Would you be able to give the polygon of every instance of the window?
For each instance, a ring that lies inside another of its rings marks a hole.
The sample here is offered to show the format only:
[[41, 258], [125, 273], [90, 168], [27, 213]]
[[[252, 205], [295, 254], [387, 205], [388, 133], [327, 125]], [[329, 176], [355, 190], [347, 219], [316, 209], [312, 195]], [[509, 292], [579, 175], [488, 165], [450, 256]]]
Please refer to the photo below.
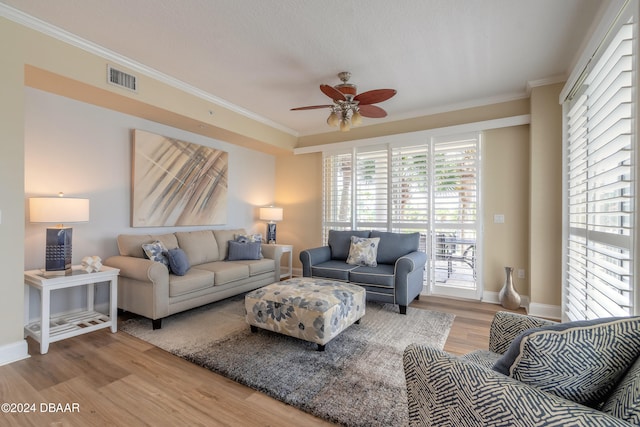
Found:
[[[425, 273], [425, 281], [432, 284], [431, 291], [437, 293], [450, 286], [467, 293], [471, 288], [473, 295], [455, 295], [480, 298], [477, 283], [476, 240], [479, 235], [478, 202], [479, 172], [479, 132], [449, 138], [429, 138], [428, 142], [403, 145], [390, 144], [353, 148], [347, 152], [324, 152], [324, 206], [323, 233], [326, 240], [329, 229], [351, 229], [422, 233], [420, 249], [431, 255], [430, 269]], [[443, 244], [435, 238], [441, 233], [446, 237], [447, 249], [436, 247]], [[445, 270], [444, 276], [438, 269]]]
[[636, 57], [634, 42], [635, 23], [627, 13], [625, 18], [610, 32], [563, 106], [565, 135], [564, 140], [565, 181], [564, 185], [565, 205], [563, 303], [563, 319], [568, 320], [590, 319], [634, 314], [637, 310], [634, 303], [634, 254], [636, 177], [635, 170], [636, 135], [634, 116], [637, 84], [634, 72]]

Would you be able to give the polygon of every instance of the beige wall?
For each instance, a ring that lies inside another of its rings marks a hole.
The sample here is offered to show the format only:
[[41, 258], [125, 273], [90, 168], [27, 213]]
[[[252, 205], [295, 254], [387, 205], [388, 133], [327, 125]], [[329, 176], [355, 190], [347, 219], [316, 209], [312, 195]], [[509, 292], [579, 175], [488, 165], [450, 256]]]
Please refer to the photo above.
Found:
[[[483, 270], [484, 290], [490, 292], [498, 292], [505, 281], [504, 267], [509, 266], [514, 268], [514, 285], [521, 295], [530, 295], [528, 275], [529, 211], [529, 125], [491, 130], [484, 132], [482, 190], [484, 226], [483, 247], [484, 251]], [[493, 218], [495, 214], [504, 214], [505, 222], [501, 224], [494, 223]], [[520, 279], [517, 275], [517, 269], [525, 269], [525, 279]]]
[[24, 232], [24, 111], [23, 67], [22, 52], [11, 48], [9, 40], [13, 41], [14, 25], [8, 24], [0, 18], [0, 57], [0, 68], [2, 75], [0, 82], [0, 208], [1, 215], [0, 232], [0, 270], [2, 274], [0, 281], [0, 334], [0, 348], [17, 343], [23, 338], [23, 298]]
[[558, 101], [563, 84], [557, 84], [533, 88], [531, 95], [530, 159], [531, 178], [530, 185], [530, 262], [531, 302], [542, 306], [557, 306], [561, 305], [562, 242], [562, 109]]
[[276, 204], [284, 208], [284, 217], [282, 222], [278, 224], [277, 233], [278, 241], [294, 245], [294, 267], [300, 268], [299, 252], [303, 249], [322, 245], [322, 153], [314, 153], [301, 155], [281, 155], [276, 158]]

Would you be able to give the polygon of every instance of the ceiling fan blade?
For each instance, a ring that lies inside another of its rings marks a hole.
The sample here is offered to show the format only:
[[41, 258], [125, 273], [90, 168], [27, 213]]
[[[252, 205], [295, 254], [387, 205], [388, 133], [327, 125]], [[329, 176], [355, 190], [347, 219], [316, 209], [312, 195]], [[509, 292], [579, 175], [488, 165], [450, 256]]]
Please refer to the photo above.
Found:
[[320, 86], [320, 90], [326, 95], [335, 101], [345, 101], [346, 99], [345, 95], [341, 92], [333, 87], [325, 84], [321, 84]]
[[395, 95], [397, 91], [393, 89], [378, 89], [365, 92], [355, 96], [354, 100], [359, 102], [360, 105], [366, 105], [373, 104], [388, 100]]
[[331, 107], [334, 105], [317, 105], [313, 106], [309, 106], [293, 108], [292, 107], [291, 111], [303, 110], [307, 110], [325, 108]]
[[385, 110], [377, 106], [371, 105], [359, 105], [359, 110], [360, 114], [364, 117], [373, 118], [382, 118], [388, 116]]

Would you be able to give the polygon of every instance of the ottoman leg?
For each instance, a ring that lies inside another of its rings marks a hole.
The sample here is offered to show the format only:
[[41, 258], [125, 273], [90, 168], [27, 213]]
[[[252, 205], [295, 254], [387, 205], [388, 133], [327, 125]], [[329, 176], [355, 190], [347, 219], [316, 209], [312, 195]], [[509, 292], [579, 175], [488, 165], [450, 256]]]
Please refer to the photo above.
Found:
[[325, 345], [318, 344], [317, 347], [317, 351], [322, 352], [326, 351], [325, 350]]
[[252, 325], [250, 325], [250, 329], [252, 333], [255, 333], [259, 330], [258, 329], [256, 326]]
[[355, 321], [354, 324], [360, 324], [360, 320], [362, 319], [359, 319]]

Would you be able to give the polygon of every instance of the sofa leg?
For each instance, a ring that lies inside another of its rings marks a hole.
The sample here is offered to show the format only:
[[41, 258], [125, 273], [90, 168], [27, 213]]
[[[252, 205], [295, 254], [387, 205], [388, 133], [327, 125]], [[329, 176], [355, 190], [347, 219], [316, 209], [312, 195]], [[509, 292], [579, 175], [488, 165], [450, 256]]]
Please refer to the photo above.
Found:
[[159, 319], [153, 319], [152, 322], [152, 326], [153, 330], [161, 329], [162, 325], [162, 320], [161, 318]]
[[317, 344], [317, 351], [320, 352], [324, 352], [325, 350], [325, 345]]
[[415, 299], [417, 302], [420, 298], [420, 294], [418, 294], [415, 298]]
[[407, 311], [407, 306], [405, 305], [399, 305], [400, 313], [401, 314], [406, 315]]

